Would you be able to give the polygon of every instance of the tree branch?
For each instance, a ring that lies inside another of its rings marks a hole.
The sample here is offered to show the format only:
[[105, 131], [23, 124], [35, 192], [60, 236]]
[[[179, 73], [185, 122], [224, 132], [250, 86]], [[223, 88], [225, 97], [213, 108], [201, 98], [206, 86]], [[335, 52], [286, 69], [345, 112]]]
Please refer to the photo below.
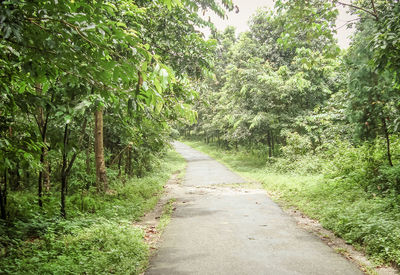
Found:
[[118, 157], [128, 148], [133, 145], [131, 143], [129, 144], [124, 148], [115, 156], [110, 165], [113, 165]]
[[371, 15], [377, 20], [379, 20], [378, 15], [374, 12], [369, 10], [362, 7], [357, 6], [352, 4], [346, 3], [339, 1], [334, 1], [334, 3], [337, 3], [343, 6], [347, 6], [358, 10], [361, 10]]
[[371, 3], [372, 7], [377, 19], [379, 19], [378, 16], [378, 15], [375, 5], [374, 0], [371, 0]]
[[[67, 176], [70, 174], [72, 167], [80, 151], [76, 150], [78, 151], [75, 151], [68, 164], [65, 172]], [[81, 146], [83, 139], [83, 138], [85, 134], [87, 123], [87, 119], [85, 118], [83, 122], [81, 130], [81, 134], [79, 137], [77, 146], [79, 150], [80, 145]]]
[[357, 19], [353, 19], [348, 21], [344, 24], [334, 30], [338, 30], [344, 27], [345, 26], [346, 26], [351, 23], [355, 21], [357, 21], [361, 19], [359, 18], [355, 18]]
[[80, 36], [86, 41], [90, 44], [95, 45], [97, 44], [93, 42], [86, 37], [81, 31], [79, 27], [64, 20], [60, 19], [56, 19], [48, 17], [44, 17], [42, 18], [28, 18], [29, 21], [34, 24], [38, 26], [44, 30], [48, 30], [34, 21], [41, 21], [41, 19], [45, 20], [58, 22], [63, 24], [75, 30], [79, 36]]

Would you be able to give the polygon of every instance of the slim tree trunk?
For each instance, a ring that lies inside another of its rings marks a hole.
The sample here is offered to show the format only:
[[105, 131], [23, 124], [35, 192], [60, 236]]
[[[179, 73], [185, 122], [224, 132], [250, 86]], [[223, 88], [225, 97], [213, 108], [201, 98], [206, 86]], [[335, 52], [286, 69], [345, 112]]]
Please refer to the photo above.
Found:
[[[47, 153], [48, 151], [46, 143], [47, 132], [47, 128], [49, 116], [49, 111], [45, 116], [45, 112], [43, 107], [37, 107], [37, 116], [36, 120], [42, 138], [43, 146], [41, 149], [40, 161], [42, 168], [39, 173], [38, 178], [38, 203], [41, 208], [42, 206], [43, 186], [45, 186], [47, 192], [50, 188], [50, 181], [49, 164], [47, 160]], [[41, 95], [42, 91], [42, 88], [40, 84], [36, 84], [35, 88], [38, 95]]]
[[46, 191], [48, 193], [50, 190], [50, 166], [48, 160], [48, 150], [46, 144], [43, 148], [44, 150], [42, 151], [43, 155], [43, 185], [45, 189], [45, 193]]
[[122, 163], [122, 154], [119, 154], [118, 159], [118, 177], [121, 177], [122, 173], [121, 167]]
[[65, 200], [67, 185], [67, 154], [66, 150], [68, 137], [68, 124], [65, 125], [64, 138], [63, 146], [62, 161], [61, 180], [61, 207], [60, 211], [63, 218], [66, 218]]
[[133, 147], [129, 146], [127, 148], [125, 164], [125, 174], [129, 176], [133, 175], [132, 174], [132, 148]]
[[267, 142], [268, 146], [269, 158], [273, 157], [272, 156], [272, 151], [271, 138], [270, 131], [268, 131], [267, 136]]
[[390, 138], [386, 122], [386, 118], [382, 118], [383, 128], [384, 133], [386, 141], [387, 154], [387, 158], [390, 166], [393, 166], [391, 154], [390, 143]]
[[7, 169], [5, 169], [4, 172], [4, 184], [5, 185], [1, 186], [1, 180], [0, 183], [0, 218], [4, 220], [6, 220], [7, 216], [6, 206], [7, 204]]
[[28, 170], [27, 169], [25, 176], [25, 183], [28, 187], [30, 184], [30, 174]]
[[106, 191], [108, 188], [106, 171], [104, 155], [103, 136], [103, 109], [99, 109], [95, 111], [95, 134], [94, 132], [95, 140], [95, 153], [96, 175], [96, 182], [98, 191]]
[[[41, 170], [39, 171], [38, 180], [38, 203], [39, 207], [42, 207], [43, 205], [42, 199], [43, 193], [43, 182], [42, 180], [43, 170]], [[43, 149], [42, 147], [42, 152], [40, 158], [40, 163], [43, 163]]]
[[271, 131], [271, 141], [272, 155], [273, 157], [275, 154], [275, 136], [273, 135], [273, 131]]
[[[86, 157], [86, 161], [85, 159], [86, 165], [86, 173], [88, 176], [90, 175], [92, 171], [91, 170], [91, 162], [90, 153], [91, 144], [90, 135], [88, 135], [87, 138], [87, 146], [85, 151]], [[88, 181], [86, 186], [86, 190], [89, 190], [90, 186], [90, 182]]]
[[[63, 144], [62, 159], [61, 182], [61, 207], [60, 211], [63, 218], [66, 218], [65, 197], [66, 198], [68, 187], [68, 178], [71, 172], [71, 170], [80, 150], [76, 150], [68, 162], [68, 155], [67, 148], [69, 137], [68, 123], [65, 126]], [[82, 141], [85, 134], [86, 126], [88, 121], [85, 119], [82, 126], [82, 132], [79, 139], [78, 144], [78, 148], [81, 148]]]

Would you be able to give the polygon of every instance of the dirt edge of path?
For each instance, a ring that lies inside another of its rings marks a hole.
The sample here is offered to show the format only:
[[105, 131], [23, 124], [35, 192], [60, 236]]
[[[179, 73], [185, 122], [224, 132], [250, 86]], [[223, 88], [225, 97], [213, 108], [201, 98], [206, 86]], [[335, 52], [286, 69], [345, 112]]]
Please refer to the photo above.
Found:
[[[149, 246], [149, 259], [155, 254], [160, 245], [160, 241], [162, 234], [166, 227], [169, 222], [170, 217], [172, 213], [175, 209], [175, 200], [171, 196], [170, 189], [175, 187], [180, 184], [183, 178], [182, 172], [183, 171], [179, 170], [174, 173], [163, 187], [163, 191], [156, 205], [152, 210], [148, 212], [142, 217], [140, 221], [133, 223], [133, 226], [141, 228], [145, 232], [144, 239], [145, 243]], [[142, 272], [141, 275], [146, 273]]]

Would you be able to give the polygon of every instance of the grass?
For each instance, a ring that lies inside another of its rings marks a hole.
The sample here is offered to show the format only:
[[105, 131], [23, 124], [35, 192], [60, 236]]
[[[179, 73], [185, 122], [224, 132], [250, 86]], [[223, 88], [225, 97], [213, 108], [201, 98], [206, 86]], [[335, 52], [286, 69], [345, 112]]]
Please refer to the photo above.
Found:
[[175, 204], [176, 199], [170, 199], [164, 206], [163, 212], [160, 218], [160, 221], [157, 227], [157, 231], [162, 232], [163, 232], [168, 224], [169, 224], [174, 207], [174, 202]]
[[[393, 194], [388, 194], [384, 196], [379, 196], [364, 190], [361, 183], [330, 178], [318, 173], [310, 174], [292, 172], [288, 173], [279, 173], [270, 168], [265, 160], [243, 151], [229, 151], [220, 149], [216, 145], [193, 141], [184, 141], [189, 145], [205, 153], [222, 162], [236, 172], [250, 180], [260, 182], [273, 199], [285, 207], [295, 207], [310, 217], [319, 220], [323, 226], [364, 252], [378, 265], [385, 263], [400, 265], [400, 196]], [[319, 160], [325, 165], [330, 165], [330, 160]], [[303, 159], [302, 163], [308, 161]]]
[[[133, 222], [140, 219], [144, 214], [155, 206], [162, 192], [163, 186], [174, 172], [184, 169], [185, 161], [176, 152], [170, 151], [157, 169], [141, 178], [133, 178], [124, 183], [119, 181], [114, 181], [110, 183], [111, 192], [104, 195], [93, 193], [75, 195], [68, 197], [68, 208], [69, 218], [65, 220], [45, 214], [26, 216], [10, 225], [1, 225], [0, 230], [0, 274], [139, 274], [143, 272], [148, 263], [149, 249], [143, 240], [144, 232], [139, 228], [134, 226]], [[14, 206], [21, 208], [14, 211], [29, 211], [28, 206], [22, 204], [30, 199], [23, 194], [13, 194], [13, 200], [21, 203]]]

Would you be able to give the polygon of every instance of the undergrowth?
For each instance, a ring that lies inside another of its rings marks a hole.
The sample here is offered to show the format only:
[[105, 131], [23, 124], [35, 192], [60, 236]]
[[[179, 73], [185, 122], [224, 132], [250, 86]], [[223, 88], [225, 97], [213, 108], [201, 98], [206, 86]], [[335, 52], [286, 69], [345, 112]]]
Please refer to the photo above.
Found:
[[[342, 160], [337, 159], [326, 159], [316, 156], [305, 156], [301, 159], [295, 160], [280, 159], [269, 162], [244, 150], [235, 151], [222, 149], [214, 144], [206, 144], [195, 141], [184, 141], [189, 145], [213, 157], [248, 179], [260, 182], [273, 198], [287, 207], [295, 207], [312, 218], [319, 220], [324, 227], [332, 231], [349, 243], [366, 252], [376, 264], [389, 263], [400, 265], [400, 196], [393, 192], [384, 192], [378, 193], [366, 187], [364, 182], [360, 182], [363, 171], [357, 171], [359, 165], [353, 159], [347, 160], [344, 152], [337, 151], [336, 154], [342, 156]], [[277, 166], [291, 163], [289, 167], [277, 167]], [[344, 169], [347, 173], [340, 172], [338, 177], [338, 169]], [[347, 151], [347, 154], [354, 158], [354, 153]]]
[[29, 193], [18, 192], [10, 194], [13, 210], [19, 218], [8, 223], [0, 225], [0, 274], [139, 274], [145, 270], [148, 260], [148, 248], [143, 239], [143, 231], [134, 226], [133, 222], [139, 219], [147, 211], [155, 206], [162, 191], [162, 187], [170, 177], [172, 173], [183, 168], [185, 164], [184, 160], [175, 152], [170, 151], [156, 169], [141, 178], [132, 178], [126, 181], [114, 179], [110, 184], [110, 192], [101, 196], [93, 190], [80, 194], [75, 194], [68, 197], [68, 219], [64, 220], [58, 217], [57, 199], [50, 195], [47, 198], [46, 209], [40, 212], [35, 210], [34, 200]]

